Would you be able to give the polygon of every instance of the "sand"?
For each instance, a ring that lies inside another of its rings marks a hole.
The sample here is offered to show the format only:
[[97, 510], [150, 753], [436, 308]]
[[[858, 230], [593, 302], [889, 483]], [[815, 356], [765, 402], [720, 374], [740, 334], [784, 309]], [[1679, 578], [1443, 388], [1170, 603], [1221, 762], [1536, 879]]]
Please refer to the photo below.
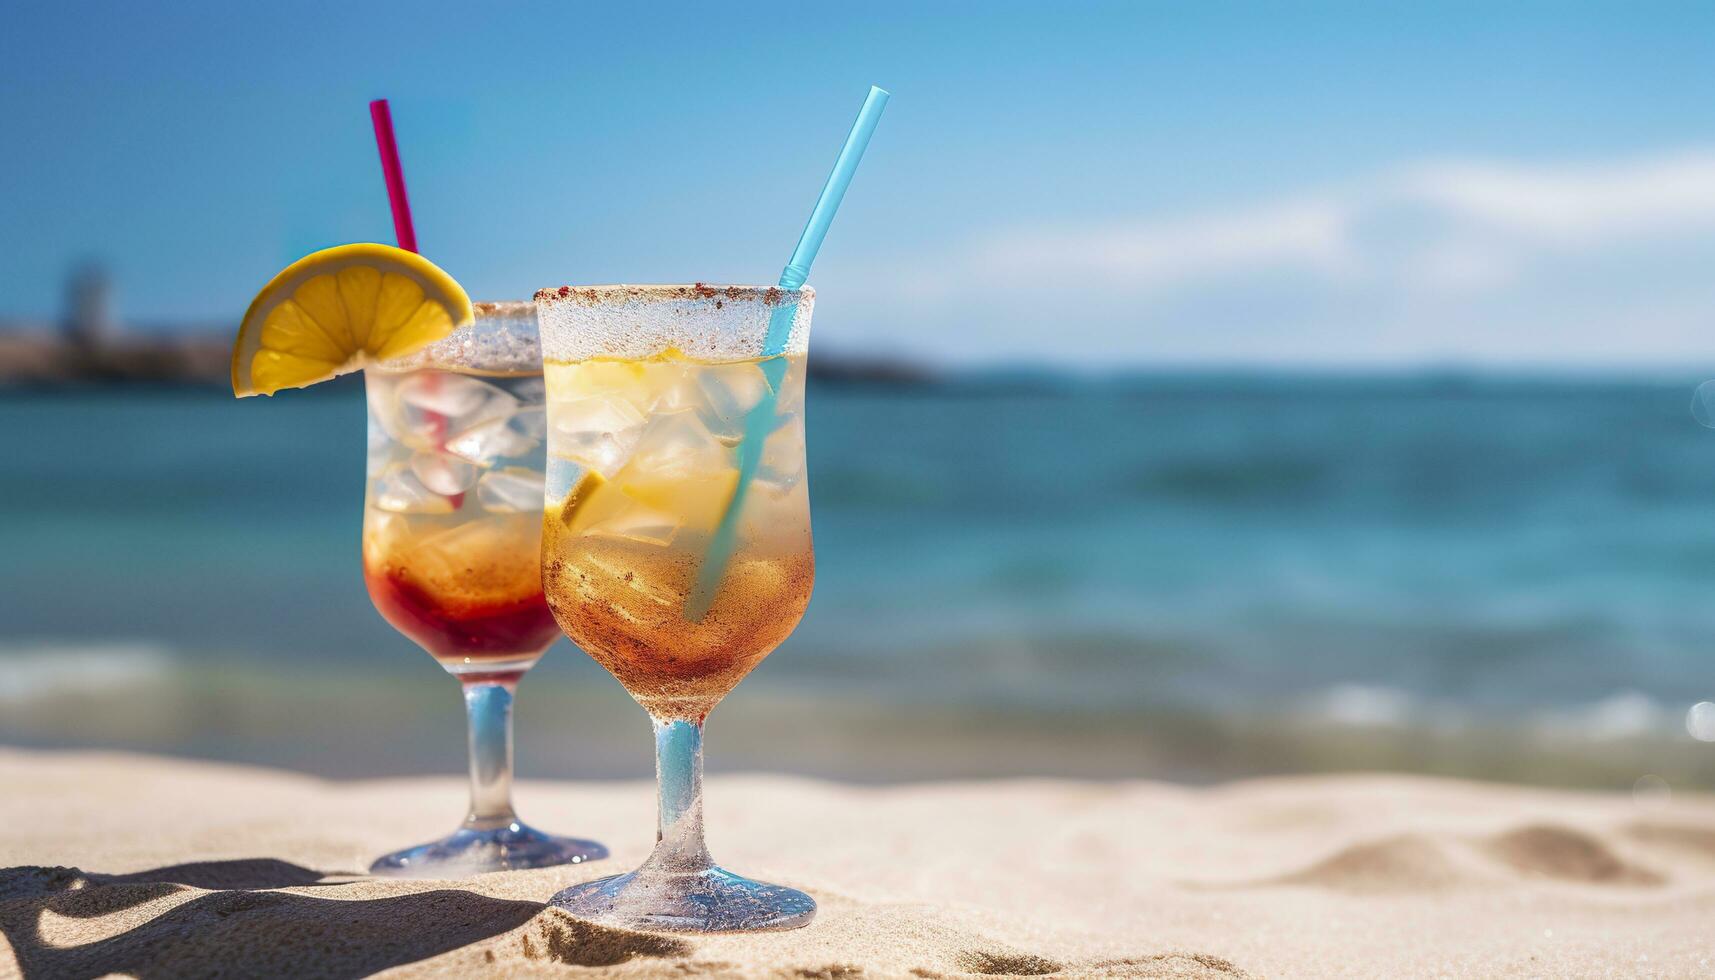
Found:
[[1715, 799], [1579, 793], [1386, 775], [1263, 779], [1203, 788], [1144, 782], [1013, 781], [862, 787], [772, 776], [714, 776], [707, 786], [711, 848], [727, 866], [809, 890], [821, 904], [816, 922], [798, 932], [701, 938], [628, 933], [585, 924], [541, 905], [559, 887], [633, 866], [652, 840], [653, 794], [648, 782], [521, 784], [518, 807], [538, 827], [605, 840], [615, 857], [582, 867], [487, 875], [456, 882], [377, 880], [358, 873], [375, 854], [449, 831], [462, 807], [462, 784], [450, 778], [334, 783], [276, 771], [138, 756], [0, 751], [0, 974], [45, 977], [288, 973], [301, 976], [389, 975], [915, 977], [1043, 975], [1188, 978], [1289, 977], [1715, 976]]

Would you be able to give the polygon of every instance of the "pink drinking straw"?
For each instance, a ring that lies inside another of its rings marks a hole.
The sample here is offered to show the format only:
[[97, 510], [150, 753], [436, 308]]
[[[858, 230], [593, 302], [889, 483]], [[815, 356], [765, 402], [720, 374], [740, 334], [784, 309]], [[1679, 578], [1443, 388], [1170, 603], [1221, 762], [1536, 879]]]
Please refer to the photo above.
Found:
[[418, 250], [401, 163], [397, 147], [388, 101], [384, 98], [370, 101], [369, 107], [394, 221], [397, 243], [400, 248], [413, 252]]
[[[398, 246], [415, 254], [418, 250], [404, 178], [387, 99], [377, 99], [370, 102], [369, 107], [392, 212]], [[431, 431], [431, 436], [443, 449], [447, 423], [443, 416], [433, 412], [424, 412]], [[464, 493], [447, 496], [456, 510], [462, 505]], [[438, 380], [432, 374], [428, 380], [432, 388]]]

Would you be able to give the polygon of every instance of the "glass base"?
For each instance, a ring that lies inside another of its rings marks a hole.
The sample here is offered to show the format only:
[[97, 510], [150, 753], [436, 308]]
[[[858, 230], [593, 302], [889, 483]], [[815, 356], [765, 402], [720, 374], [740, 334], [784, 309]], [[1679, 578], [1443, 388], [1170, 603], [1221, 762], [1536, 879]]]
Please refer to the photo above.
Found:
[[815, 916], [816, 904], [808, 894], [787, 887], [750, 880], [715, 866], [703, 871], [675, 873], [645, 868], [633, 872], [595, 880], [566, 888], [549, 899], [549, 905], [598, 924], [635, 930], [693, 933], [790, 930], [807, 925]]
[[444, 839], [410, 848], [381, 857], [370, 866], [369, 873], [382, 876], [445, 879], [498, 871], [538, 868], [596, 860], [609, 856], [607, 848], [598, 842], [550, 835], [516, 822], [491, 829], [463, 828]]

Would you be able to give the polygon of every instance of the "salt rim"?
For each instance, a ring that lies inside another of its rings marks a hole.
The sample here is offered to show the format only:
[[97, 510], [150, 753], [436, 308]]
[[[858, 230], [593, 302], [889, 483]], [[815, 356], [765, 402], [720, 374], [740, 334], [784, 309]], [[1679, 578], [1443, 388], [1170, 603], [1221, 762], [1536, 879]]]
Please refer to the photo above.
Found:
[[695, 359], [714, 361], [749, 360], [763, 356], [772, 316], [780, 306], [793, 306], [792, 324], [783, 353], [798, 356], [806, 352], [815, 292], [809, 285], [796, 290], [770, 286], [695, 284], [566, 286], [540, 290], [534, 296], [540, 319], [543, 357], [546, 361], [573, 362], [594, 358], [644, 359], [674, 348]]
[[475, 320], [444, 338], [408, 355], [368, 364], [367, 369], [390, 373], [429, 369], [449, 371], [506, 374], [540, 374], [542, 358], [536, 305], [528, 301], [474, 302]]

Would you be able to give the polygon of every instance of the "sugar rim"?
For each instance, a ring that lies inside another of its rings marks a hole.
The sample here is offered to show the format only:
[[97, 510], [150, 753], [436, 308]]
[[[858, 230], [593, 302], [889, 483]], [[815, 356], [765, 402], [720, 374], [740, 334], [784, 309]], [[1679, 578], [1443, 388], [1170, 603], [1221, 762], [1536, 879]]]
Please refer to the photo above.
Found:
[[497, 373], [539, 373], [541, 369], [541, 342], [536, 304], [526, 300], [472, 302], [474, 319], [445, 337], [411, 353], [384, 360], [367, 362], [365, 369], [391, 374], [422, 370], [480, 374]]
[[795, 289], [786, 289], [776, 286], [709, 284], [699, 282], [690, 284], [617, 284], [544, 288], [535, 292], [534, 301], [541, 305], [563, 303], [584, 306], [606, 305], [621, 302], [721, 301], [756, 302], [769, 306], [814, 299], [813, 287], [805, 286]]

